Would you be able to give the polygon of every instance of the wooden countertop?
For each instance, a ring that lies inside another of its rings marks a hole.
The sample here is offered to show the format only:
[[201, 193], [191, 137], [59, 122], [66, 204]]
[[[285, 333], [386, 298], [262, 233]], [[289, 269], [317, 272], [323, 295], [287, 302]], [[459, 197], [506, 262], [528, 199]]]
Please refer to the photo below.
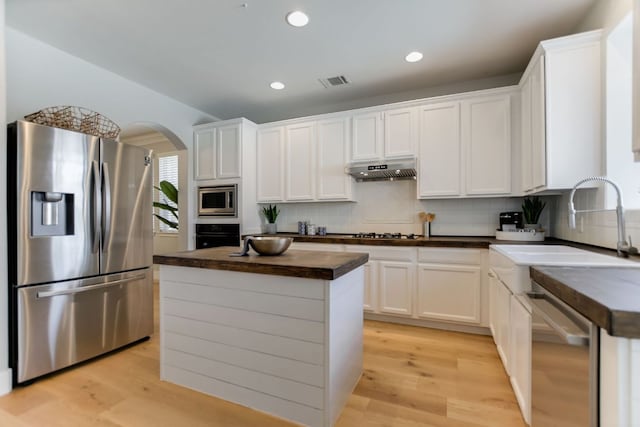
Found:
[[[493, 236], [433, 236], [428, 238], [420, 237], [413, 239], [401, 238], [403, 239], [385, 239], [355, 238], [350, 234], [329, 234], [325, 236], [317, 236], [300, 235], [296, 233], [280, 232], [276, 236], [285, 237], [292, 237], [294, 242], [315, 243], [378, 246], [423, 247], [438, 247], [471, 248], [488, 249], [490, 245], [500, 244], [507, 245], [566, 245], [611, 255], [615, 255], [615, 250], [575, 242], [567, 241], [555, 238], [548, 238], [542, 242], [512, 241], [502, 240], [498, 240]], [[274, 236], [267, 234], [253, 234], [253, 236]]]
[[345, 274], [366, 263], [369, 257], [367, 253], [357, 253], [289, 250], [278, 256], [262, 256], [251, 251], [249, 256], [239, 257], [229, 257], [230, 253], [240, 251], [239, 247], [218, 247], [160, 255], [154, 255], [153, 262], [157, 264], [243, 272], [262, 274], [298, 277], [327, 280], [333, 280]]
[[593, 267], [586, 268], [570, 267], [547, 267], [538, 266], [529, 268], [532, 279], [600, 327], [606, 330], [612, 336], [631, 338], [640, 338], [640, 269], [630, 268]]

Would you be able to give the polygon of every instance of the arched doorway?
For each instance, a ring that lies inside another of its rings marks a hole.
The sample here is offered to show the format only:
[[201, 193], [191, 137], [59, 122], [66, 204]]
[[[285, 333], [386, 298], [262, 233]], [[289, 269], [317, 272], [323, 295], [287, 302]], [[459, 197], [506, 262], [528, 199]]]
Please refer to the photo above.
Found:
[[[178, 229], [176, 230], [154, 218], [153, 254], [159, 254], [173, 252], [187, 248], [187, 197], [188, 193], [187, 170], [187, 147], [174, 133], [162, 126], [154, 123], [138, 122], [124, 127], [119, 138], [121, 142], [142, 147], [153, 150], [154, 178], [154, 186], [158, 186], [160, 180], [167, 179], [176, 186], [180, 195], [178, 206]], [[154, 201], [162, 201], [160, 191], [154, 190]]]

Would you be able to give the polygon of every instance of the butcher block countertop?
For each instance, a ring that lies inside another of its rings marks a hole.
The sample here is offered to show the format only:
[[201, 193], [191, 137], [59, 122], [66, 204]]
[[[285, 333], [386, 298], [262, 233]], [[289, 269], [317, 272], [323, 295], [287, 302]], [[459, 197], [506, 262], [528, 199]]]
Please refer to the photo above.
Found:
[[538, 266], [529, 268], [532, 279], [600, 327], [606, 330], [612, 336], [631, 338], [640, 338], [640, 269], [630, 268], [600, 267], [549, 267]]
[[159, 255], [154, 255], [153, 262], [157, 264], [219, 270], [225, 270], [251, 273], [297, 277], [327, 280], [334, 280], [365, 264], [369, 257], [367, 253], [308, 251], [291, 249], [278, 256], [262, 256], [250, 251], [249, 256], [237, 257], [229, 257], [230, 253], [240, 251], [239, 247], [217, 247]]

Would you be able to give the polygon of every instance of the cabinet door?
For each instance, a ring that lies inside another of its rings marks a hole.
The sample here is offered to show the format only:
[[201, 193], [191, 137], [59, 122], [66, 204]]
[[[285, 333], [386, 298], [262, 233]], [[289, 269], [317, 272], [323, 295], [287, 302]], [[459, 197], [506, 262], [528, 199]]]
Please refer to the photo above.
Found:
[[288, 126], [286, 130], [286, 200], [314, 200], [315, 194], [315, 122], [311, 123], [305, 123]]
[[364, 311], [373, 312], [377, 311], [377, 262], [373, 261], [368, 261], [364, 266], [365, 279], [364, 280], [364, 305], [363, 307]]
[[412, 313], [413, 288], [414, 276], [414, 267], [411, 263], [380, 261], [378, 271], [378, 283], [380, 311], [384, 313], [410, 316]]
[[216, 131], [215, 127], [210, 129], [194, 131], [194, 149], [195, 157], [194, 162], [195, 166], [194, 171], [194, 180], [216, 179], [216, 172], [215, 168], [216, 164], [216, 158], [215, 143]]
[[240, 143], [241, 139], [241, 124], [234, 124], [217, 128], [217, 178], [221, 179], [228, 178], [237, 178], [241, 176], [241, 158], [240, 151], [241, 147]]
[[546, 137], [545, 98], [544, 57], [540, 56], [533, 67], [530, 78], [531, 82], [531, 162], [531, 186], [533, 189], [546, 187]]
[[498, 279], [496, 289], [496, 305], [495, 309], [497, 310], [497, 334], [498, 340], [496, 344], [498, 353], [503, 363], [504, 368], [508, 375], [511, 375], [510, 362], [511, 353], [510, 336], [510, 311], [511, 293], [507, 287]]
[[352, 196], [351, 192], [352, 180], [345, 172], [345, 167], [349, 161], [350, 146], [349, 121], [346, 117], [337, 119], [325, 120], [317, 123], [317, 130], [318, 134], [317, 145], [317, 199], [324, 200], [350, 200]]
[[380, 160], [382, 157], [382, 122], [381, 113], [376, 112], [357, 115], [353, 116], [352, 121], [352, 161], [367, 160]]
[[493, 271], [490, 271], [488, 275], [489, 279], [489, 327], [495, 344], [498, 345], [499, 340], [498, 335], [499, 331], [498, 322], [499, 324], [498, 303], [497, 299], [498, 297], [498, 293], [497, 288], [499, 285], [498, 279]]
[[458, 196], [461, 191], [460, 180], [461, 148], [460, 131], [460, 107], [458, 102], [434, 104], [421, 107], [419, 111], [420, 119], [418, 178], [418, 191], [419, 197]]
[[495, 97], [484, 97], [463, 101], [463, 145], [465, 152], [466, 165], [465, 169], [466, 181], [466, 195], [507, 194], [511, 192], [511, 131], [510, 98], [509, 94]]
[[514, 392], [524, 418], [527, 423], [530, 423], [531, 365], [531, 315], [529, 312], [515, 296], [511, 296], [510, 315], [511, 334], [510, 341], [512, 351], [511, 364], [511, 381]]
[[418, 264], [417, 296], [417, 316], [425, 318], [471, 324], [480, 324], [481, 274], [481, 267], [438, 264]]
[[413, 107], [394, 110], [384, 112], [384, 159], [407, 157], [415, 155], [418, 137], [418, 129], [417, 110]]
[[531, 99], [532, 77], [530, 74], [527, 79], [523, 82], [521, 93], [521, 176], [522, 192], [528, 192], [533, 189], [532, 178], [532, 130], [531, 121], [532, 106]]
[[284, 127], [274, 127], [276, 128], [263, 129], [258, 132], [257, 141], [257, 201], [261, 202], [280, 201], [284, 200]]

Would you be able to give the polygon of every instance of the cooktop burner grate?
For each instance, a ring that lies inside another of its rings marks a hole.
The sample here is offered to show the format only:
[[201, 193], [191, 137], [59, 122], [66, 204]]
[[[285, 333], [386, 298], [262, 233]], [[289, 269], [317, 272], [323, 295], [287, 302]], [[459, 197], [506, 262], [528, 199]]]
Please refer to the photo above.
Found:
[[352, 235], [353, 238], [370, 239], [415, 239], [421, 236], [413, 234], [391, 233], [378, 233], [370, 232], [368, 233], [360, 232]]

